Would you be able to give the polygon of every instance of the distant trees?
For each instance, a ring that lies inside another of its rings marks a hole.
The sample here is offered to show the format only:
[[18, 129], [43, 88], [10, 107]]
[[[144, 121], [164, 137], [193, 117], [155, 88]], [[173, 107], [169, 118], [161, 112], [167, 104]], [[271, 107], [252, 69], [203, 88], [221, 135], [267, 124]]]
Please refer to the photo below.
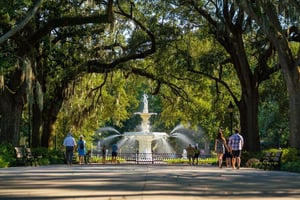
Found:
[[[299, 63], [299, 42], [299, 28], [293, 26], [289, 29], [281, 27], [279, 18], [275, 17], [285, 9], [277, 9], [276, 13], [267, 9], [278, 4], [251, 3], [244, 1], [184, 1], [180, 0], [160, 1], [120, 1], [116, 0], [98, 1], [60, 1], [56, 2], [40, 1], [35, 2], [19, 0], [0, 2], [0, 55], [1, 59], [0, 84], [2, 91], [0, 95], [0, 135], [3, 140], [17, 145], [20, 138], [20, 124], [26, 113], [29, 123], [29, 142], [35, 147], [40, 146], [47, 147], [52, 146], [53, 138], [59, 129], [66, 132], [73, 127], [77, 128], [86, 124], [86, 116], [92, 117], [98, 125], [107, 122], [122, 126], [136, 101], [133, 97], [139, 94], [144, 88], [154, 95], [161, 95], [155, 107], [163, 110], [159, 117], [165, 121], [155, 124], [165, 128], [181, 121], [195, 125], [203, 125], [209, 134], [213, 134], [218, 127], [226, 125], [224, 117], [228, 103], [232, 99], [240, 111], [235, 125], [240, 125], [246, 141], [246, 150], [257, 152], [260, 148], [260, 139], [258, 123], [259, 105], [259, 86], [282, 67], [290, 96], [290, 108], [296, 109], [290, 113], [291, 143], [293, 147], [300, 147], [299, 126], [293, 123], [299, 121], [298, 94], [299, 89], [297, 68]], [[288, 8], [292, 10], [299, 7], [295, 0]], [[264, 9], [267, 14], [265, 19], [261, 16]], [[150, 81], [142, 82], [143, 77]], [[97, 81], [89, 80], [96, 77]], [[134, 86], [140, 88], [135, 91]], [[296, 14], [292, 16], [299, 19]], [[279, 64], [276, 59], [278, 55]]]

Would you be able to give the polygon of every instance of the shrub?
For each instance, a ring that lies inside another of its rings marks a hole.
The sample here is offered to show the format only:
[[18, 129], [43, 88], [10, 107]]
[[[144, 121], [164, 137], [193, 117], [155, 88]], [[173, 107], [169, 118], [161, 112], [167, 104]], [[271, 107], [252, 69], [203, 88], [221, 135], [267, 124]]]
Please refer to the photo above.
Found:
[[300, 173], [300, 161], [296, 161], [292, 162], [288, 162], [282, 165], [281, 169], [284, 171], [296, 172]]
[[[216, 165], [218, 161], [217, 157], [211, 157], [207, 158], [199, 158], [198, 160], [198, 164], [200, 165], [204, 165], [209, 164]], [[175, 159], [166, 159], [165, 162], [167, 162], [169, 164], [188, 164], [189, 162], [189, 160], [187, 159], [177, 158], [173, 158]]]
[[0, 168], [9, 167], [9, 166], [13, 166], [15, 162], [15, 156], [14, 147], [10, 144], [5, 143], [1, 143], [0, 146]]
[[282, 164], [290, 162], [294, 162], [298, 160], [297, 151], [297, 149], [293, 148], [287, 148], [282, 150], [283, 152], [281, 162], [282, 160]]
[[42, 159], [39, 159], [39, 163], [40, 165], [57, 164], [63, 164], [64, 162], [64, 156], [63, 151], [54, 149], [50, 150], [46, 148], [42, 147], [38, 148], [35, 148], [34, 151], [36, 155], [38, 155], [42, 156]]

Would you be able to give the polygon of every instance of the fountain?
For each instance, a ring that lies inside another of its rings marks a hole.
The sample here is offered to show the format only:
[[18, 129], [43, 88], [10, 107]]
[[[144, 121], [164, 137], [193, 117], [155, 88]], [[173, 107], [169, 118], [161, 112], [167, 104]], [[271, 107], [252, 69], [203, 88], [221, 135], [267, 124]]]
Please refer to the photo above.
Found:
[[142, 119], [141, 126], [141, 131], [137, 132], [124, 132], [123, 137], [124, 135], [124, 138], [130, 139], [138, 141], [138, 152], [140, 156], [140, 159], [144, 159], [151, 160], [152, 158], [152, 141], [161, 139], [165, 139], [168, 137], [167, 133], [163, 132], [150, 132], [150, 125], [149, 120], [152, 115], [156, 115], [158, 113], [149, 113], [148, 110], [148, 97], [145, 93], [143, 96], [143, 112], [137, 112], [133, 114], [139, 115]]
[[123, 138], [117, 142], [118, 146], [120, 150], [120, 153], [127, 153], [131, 154], [136, 152], [138, 156], [137, 158], [139, 161], [144, 160], [148, 161], [152, 161], [152, 156], [155, 149], [157, 153], [174, 154], [175, 152], [171, 146], [166, 140], [171, 137], [176, 138], [183, 142], [187, 146], [188, 144], [192, 144], [192, 141], [184, 134], [179, 131], [183, 131], [184, 127], [182, 125], [178, 126], [169, 134], [165, 132], [152, 132], [150, 129], [150, 124], [149, 120], [152, 115], [157, 115], [157, 113], [153, 113], [149, 112], [148, 107], [148, 97], [145, 93], [143, 96], [143, 108], [142, 112], [136, 112], [133, 114], [141, 116], [142, 121], [140, 125], [140, 130], [135, 132], [125, 132], [122, 134], [115, 129], [111, 127], [104, 127], [97, 130], [96, 132], [100, 132], [105, 131], [114, 132], [116, 133], [104, 139], [104, 143], [112, 139], [118, 137]]

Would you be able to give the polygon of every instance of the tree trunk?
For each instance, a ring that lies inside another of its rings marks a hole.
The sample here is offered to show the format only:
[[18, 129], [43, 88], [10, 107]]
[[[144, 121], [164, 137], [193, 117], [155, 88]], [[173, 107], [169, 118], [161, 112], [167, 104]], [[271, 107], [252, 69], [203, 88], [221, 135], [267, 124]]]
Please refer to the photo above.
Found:
[[260, 150], [260, 141], [258, 131], [258, 89], [255, 87], [254, 87], [246, 89], [249, 91], [253, 91], [250, 93], [251, 97], [242, 97], [240, 102], [238, 104], [240, 115], [241, 130], [241, 134], [244, 138], [244, 146], [243, 150], [245, 150], [251, 152], [255, 152]]
[[[42, 112], [39, 107], [39, 106], [35, 101], [32, 106], [32, 118], [31, 116], [32, 124], [32, 147], [41, 147], [41, 137], [43, 129], [42, 122], [43, 124], [42, 117]], [[36, 101], [36, 98], [35, 99]]]
[[42, 146], [47, 148], [51, 146], [53, 143], [53, 141], [51, 141], [51, 136], [53, 129], [53, 124], [56, 122], [52, 122], [49, 118], [48, 120], [43, 122], [43, 131], [41, 140], [41, 144]]
[[23, 82], [22, 77], [23, 73], [21, 69], [11, 75], [10, 83], [4, 87], [4, 91], [0, 93], [0, 137], [2, 142], [6, 143], [10, 143], [18, 147], [20, 140], [20, 128], [22, 116], [23, 109], [26, 102], [26, 84]]
[[[289, 120], [289, 126], [290, 126], [290, 145], [291, 145], [291, 147], [297, 148], [297, 149], [300, 149], [300, 86], [299, 86], [299, 81], [298, 84], [293, 85], [295, 86], [295, 88], [292, 88], [292, 86], [291, 85], [288, 85], [289, 88], [289, 94], [290, 94], [289, 103], [290, 104], [290, 116], [289, 116], [290, 120]], [[298, 85], [298, 87], [296, 88], [296, 86], [295, 85]]]
[[300, 92], [300, 74], [299, 67], [296, 60], [292, 57], [291, 51], [287, 42], [287, 40], [277, 35], [277, 37], [273, 35], [269, 35], [272, 41], [275, 45], [275, 47], [278, 52], [279, 60], [285, 80], [287, 86], [287, 90], [289, 95], [289, 117], [290, 139], [290, 146], [295, 148], [300, 149]]
[[14, 96], [16, 95], [9, 94], [6, 90], [5, 94], [1, 95], [0, 100], [1, 98], [0, 109], [1, 114], [0, 123], [0, 134], [1, 142], [10, 143], [14, 145], [14, 146], [18, 146], [19, 145], [20, 137], [20, 130], [21, 118], [24, 105], [24, 103], [18, 102], [16, 102]]
[[58, 99], [54, 102], [46, 102], [45, 101], [43, 110], [41, 110], [39, 106], [35, 103], [33, 106], [32, 119], [32, 146], [35, 147], [45, 147], [47, 148], [53, 144], [53, 136], [52, 138], [53, 130], [53, 125], [56, 121], [59, 110], [61, 106], [61, 102], [63, 101], [62, 97], [61, 99]]
[[244, 48], [244, 44], [241, 32], [236, 32], [234, 38], [228, 37], [227, 41], [223, 41], [224, 46], [231, 57], [232, 61], [234, 67], [240, 82], [241, 88], [241, 96], [239, 101], [233, 94], [234, 100], [239, 109], [240, 119], [240, 123], [235, 126], [240, 126], [241, 132], [244, 138], [244, 150], [251, 152], [255, 152], [260, 151], [260, 144], [258, 122], [258, 103], [259, 99], [258, 90], [259, 83], [258, 79], [259, 75], [255, 70], [253, 73], [248, 62], [247, 56]]
[[[55, 121], [56, 123], [57, 116], [61, 106], [61, 104], [62, 103], [56, 102], [56, 104], [55, 105], [51, 104], [51, 107], [49, 104], [49, 108], [51, 109], [45, 110], [44, 109], [43, 116], [43, 131], [41, 141], [42, 146], [45, 147], [49, 147], [53, 145], [54, 141], [54, 135], [53, 128]], [[61, 102], [62, 102], [63, 99], [61, 99]]]
[[[43, 100], [43, 108], [40, 108], [38, 102], [41, 97], [38, 97], [38, 92], [34, 92], [35, 96], [35, 102], [32, 107], [33, 108], [32, 117], [32, 138], [34, 147], [45, 147], [47, 148], [53, 144], [53, 126], [56, 121], [58, 113], [59, 113], [62, 103], [64, 99], [62, 95], [64, 89], [68, 84], [65, 82], [61, 84], [56, 84], [60, 86], [56, 88], [53, 84], [54, 90], [53, 88], [54, 93], [50, 94], [43, 90], [44, 95]], [[45, 86], [42, 88], [46, 88]]]
[[239, 40], [239, 47], [233, 48], [232, 47], [230, 51], [234, 66], [240, 81], [241, 87], [242, 92], [240, 100], [238, 102], [235, 97], [235, 102], [239, 109], [240, 115], [240, 131], [244, 138], [244, 146], [243, 150], [251, 152], [255, 152], [260, 151], [260, 144], [258, 122], [258, 103], [259, 99], [258, 90], [258, 74], [251, 71], [249, 65], [247, 61], [246, 55], [242, 48], [243, 45], [242, 40]]
[[300, 59], [298, 56], [298, 61], [294, 58], [287, 39], [281, 34], [284, 30], [277, 31], [274, 34], [271, 28], [267, 32], [270, 39], [274, 45], [278, 53], [279, 60], [281, 67], [285, 80], [287, 86], [287, 90], [289, 95], [289, 117], [290, 139], [290, 145], [295, 148], [300, 149], [300, 91], [300, 72], [298, 63]]

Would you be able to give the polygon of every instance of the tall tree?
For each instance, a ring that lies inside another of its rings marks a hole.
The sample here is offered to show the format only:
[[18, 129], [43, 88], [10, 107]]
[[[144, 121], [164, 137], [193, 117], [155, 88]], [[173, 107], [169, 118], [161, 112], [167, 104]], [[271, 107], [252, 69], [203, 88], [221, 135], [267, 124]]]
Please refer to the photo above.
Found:
[[[0, 136], [6, 141], [18, 146], [19, 138], [19, 129], [22, 111], [25, 104], [28, 100], [30, 110], [33, 108], [38, 108], [38, 106], [31, 106], [39, 103], [33, 101], [34, 91], [40, 91], [39, 85], [40, 72], [43, 72], [39, 65], [39, 49], [44, 41], [42, 39], [46, 36], [52, 34], [60, 37], [59, 31], [68, 26], [74, 26], [83, 24], [94, 23], [99, 24], [112, 22], [112, 0], [105, 3], [106, 11], [99, 14], [95, 14], [85, 5], [84, 10], [89, 10], [88, 14], [82, 15], [78, 15], [77, 11], [82, 6], [75, 2], [51, 3], [39, 1], [34, 5], [31, 1], [21, 2], [15, 2], [7, 1], [1, 8], [1, 16], [5, 19], [1, 21], [1, 32], [3, 35], [1, 38], [1, 51], [9, 55], [14, 62], [6, 63], [1, 66], [2, 70], [2, 86], [3, 90], [0, 97], [1, 99], [1, 125]], [[35, 116], [31, 119], [41, 119], [37, 115], [36, 109], [31, 113]], [[20, 21], [25, 16], [24, 20], [15, 27], [17, 28], [12, 28], [16, 22]], [[27, 13], [24, 7], [29, 9], [32, 7], [31, 11]], [[98, 11], [101, 7], [100, 3], [97, 8]], [[38, 124], [33, 123], [40, 130]], [[61, 16], [56, 15], [58, 10]]]
[[[178, 1], [178, 9], [186, 6], [186, 10], [181, 12], [183, 20], [187, 20], [194, 25], [195, 29], [208, 30], [225, 50], [229, 56], [219, 63], [219, 73], [217, 77], [212, 74], [209, 74], [200, 68], [195, 68], [195, 66], [189, 66], [188, 70], [211, 78], [215, 80], [226, 88], [237, 106], [239, 110], [241, 131], [245, 138], [245, 149], [251, 151], [256, 151], [260, 150], [260, 146], [258, 122], [258, 101], [259, 97], [258, 88], [260, 83], [268, 78], [273, 73], [278, 70], [278, 66], [270, 66], [268, 60], [272, 55], [272, 46], [268, 45], [268, 41], [260, 34], [256, 34], [253, 30], [255, 26], [249, 17], [245, 15], [243, 10], [238, 7], [234, 1], [227, 0], [219, 1]], [[223, 78], [223, 66], [231, 64], [234, 69], [240, 82], [241, 94], [236, 94]]]
[[[19, 139], [20, 125], [22, 113], [25, 103], [30, 100], [28, 95], [29, 91], [28, 89], [31, 85], [33, 76], [32, 69], [37, 63], [32, 59], [33, 51], [26, 39], [30, 34], [30, 29], [25, 28], [36, 13], [38, 8], [41, 6], [42, 1], [37, 1], [35, 5], [32, 5], [31, 11], [27, 13], [25, 8], [31, 7], [31, 2], [17, 1], [13, 2], [9, 1], [1, 1], [0, 12], [1, 17], [0, 26], [0, 31], [1, 35], [0, 42], [0, 54], [3, 59], [1, 63], [1, 70], [0, 74], [1, 78], [0, 111], [0, 135], [3, 139], [3, 141], [13, 143], [14, 145], [18, 145]], [[13, 25], [20, 21], [20, 23], [15, 26]]]
[[[300, 83], [299, 79], [300, 75], [300, 50], [299, 46], [300, 38], [300, 32], [299, 25], [300, 17], [299, 12], [300, 6], [299, 1], [290, 0], [290, 1], [245, 1], [238, 1], [239, 5], [259, 24], [259, 29], [264, 32], [269, 39], [276, 50], [281, 69], [286, 83], [289, 96], [289, 116], [290, 138], [290, 145], [300, 150], [300, 114], [299, 116], [300, 108]], [[297, 50], [293, 52], [293, 47], [296, 42]]]
[[[92, 5], [85, 4], [88, 2], [59, 2], [53, 3], [43, 2], [38, 12], [30, 12], [28, 15], [30, 20], [26, 20], [26, 26], [22, 25], [17, 31], [5, 35], [5, 39], [15, 37], [22, 31], [28, 33], [27, 37], [22, 40], [27, 46], [32, 51], [28, 56], [32, 61], [28, 66], [32, 67], [29, 71], [33, 75], [29, 81], [35, 87], [29, 87], [30, 91], [23, 90], [25, 95], [30, 96], [29, 107], [33, 122], [33, 146], [48, 146], [52, 131], [53, 125], [63, 101], [67, 97], [66, 92], [71, 82], [86, 73], [108, 73], [119, 69], [121, 64], [129, 60], [140, 59], [145, 57], [155, 51], [154, 35], [147, 26], [133, 16], [137, 11], [130, 2], [122, 2], [116, 1], [116, 6], [114, 11], [117, 17], [113, 18], [113, 8], [112, 6], [113, 0], [96, 2]], [[19, 130], [14, 131], [14, 137], [6, 130], [2, 129], [1, 134], [5, 135], [8, 142], [13, 142], [17, 146]], [[143, 70], [129, 70], [135, 73], [150, 76], [143, 72]], [[17, 44], [22, 42], [16, 37], [13, 41]], [[4, 125], [10, 120], [1, 118]], [[11, 80], [9, 74], [5, 74], [6, 76], [5, 80]], [[19, 127], [19, 123], [15, 122], [12, 127]], [[19, 55], [22, 59], [25, 54]], [[27, 101], [22, 101], [23, 106]], [[102, 24], [110, 24], [108, 27]], [[24, 52], [28, 54], [24, 46]], [[22, 81], [26, 85], [27, 81]], [[5, 45], [9, 42], [7, 39]], [[10, 106], [16, 108], [18, 106]], [[20, 73], [19, 78], [22, 77]]]

